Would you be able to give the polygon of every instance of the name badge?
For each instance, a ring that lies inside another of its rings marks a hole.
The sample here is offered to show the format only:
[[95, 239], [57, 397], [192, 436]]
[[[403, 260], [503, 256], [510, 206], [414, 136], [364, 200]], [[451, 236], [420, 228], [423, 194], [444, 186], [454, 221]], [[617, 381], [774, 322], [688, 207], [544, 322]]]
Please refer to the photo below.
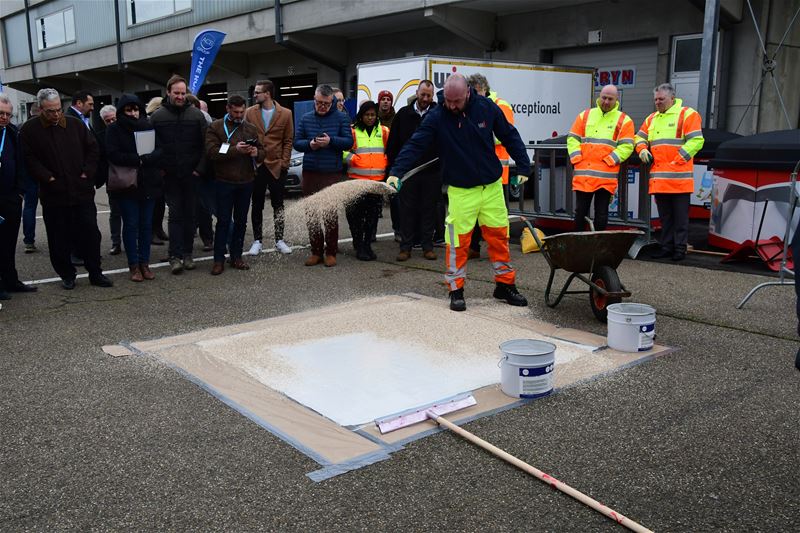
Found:
[[228, 151], [230, 147], [230, 144], [228, 143], [222, 143], [220, 147], [219, 152], [221, 154], [227, 154]]

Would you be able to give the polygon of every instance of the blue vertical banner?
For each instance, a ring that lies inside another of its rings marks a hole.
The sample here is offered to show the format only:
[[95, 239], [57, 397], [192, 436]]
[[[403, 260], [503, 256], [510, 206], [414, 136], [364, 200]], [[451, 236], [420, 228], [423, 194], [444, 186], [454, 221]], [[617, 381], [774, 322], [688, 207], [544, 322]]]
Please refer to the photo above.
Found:
[[192, 51], [192, 56], [190, 77], [188, 90], [193, 94], [197, 95], [212, 65], [226, 35], [225, 33], [215, 30], [205, 30], [198, 33], [194, 40]]

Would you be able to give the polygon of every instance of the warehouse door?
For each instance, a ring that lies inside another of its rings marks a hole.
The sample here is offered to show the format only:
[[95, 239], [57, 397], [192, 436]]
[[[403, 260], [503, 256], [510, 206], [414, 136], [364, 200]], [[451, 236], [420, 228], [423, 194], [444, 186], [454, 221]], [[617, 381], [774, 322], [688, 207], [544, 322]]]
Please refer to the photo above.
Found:
[[637, 128], [654, 109], [653, 100], [653, 89], [656, 83], [657, 45], [655, 41], [574, 48], [553, 51], [553, 64], [592, 67], [596, 69], [595, 92], [596, 97], [603, 86], [612, 83], [619, 88], [621, 109], [631, 116]]

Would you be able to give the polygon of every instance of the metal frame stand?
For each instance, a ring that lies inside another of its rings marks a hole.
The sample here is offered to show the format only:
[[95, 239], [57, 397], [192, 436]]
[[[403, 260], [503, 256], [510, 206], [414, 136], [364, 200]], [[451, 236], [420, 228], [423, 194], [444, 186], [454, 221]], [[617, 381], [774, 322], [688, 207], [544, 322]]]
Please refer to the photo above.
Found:
[[[765, 287], [774, 286], [793, 285], [795, 280], [787, 281], [784, 275], [789, 274], [794, 277], [796, 272], [787, 268], [789, 240], [793, 218], [798, 198], [796, 189], [798, 172], [800, 168], [800, 161], [798, 161], [790, 177], [790, 196], [789, 198], [791, 207], [787, 221], [784, 239], [783, 255], [779, 272], [779, 281], [762, 283], [754, 287], [737, 306], [737, 309], [742, 309], [749, 299], [759, 290]], [[794, 261], [799, 261], [795, 256]]]

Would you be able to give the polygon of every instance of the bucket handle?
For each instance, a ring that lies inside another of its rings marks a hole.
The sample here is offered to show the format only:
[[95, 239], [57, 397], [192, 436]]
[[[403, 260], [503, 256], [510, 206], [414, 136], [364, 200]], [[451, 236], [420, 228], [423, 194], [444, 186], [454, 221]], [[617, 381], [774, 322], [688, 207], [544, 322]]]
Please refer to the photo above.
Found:
[[497, 364], [498, 369], [499, 368], [502, 368], [502, 362], [508, 359], [508, 356], [504, 354], [500, 359]]

